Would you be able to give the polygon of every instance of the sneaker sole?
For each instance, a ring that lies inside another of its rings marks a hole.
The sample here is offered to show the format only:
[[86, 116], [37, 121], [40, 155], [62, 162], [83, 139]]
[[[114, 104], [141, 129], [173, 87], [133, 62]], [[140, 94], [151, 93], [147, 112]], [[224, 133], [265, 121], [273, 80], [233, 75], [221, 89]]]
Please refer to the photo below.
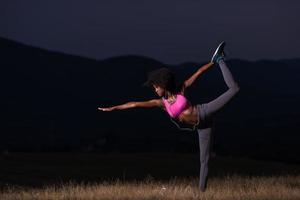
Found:
[[215, 57], [219, 52], [220, 48], [223, 46], [224, 49], [225, 43], [224, 41], [220, 43], [214, 53], [211, 60], [212, 63]]

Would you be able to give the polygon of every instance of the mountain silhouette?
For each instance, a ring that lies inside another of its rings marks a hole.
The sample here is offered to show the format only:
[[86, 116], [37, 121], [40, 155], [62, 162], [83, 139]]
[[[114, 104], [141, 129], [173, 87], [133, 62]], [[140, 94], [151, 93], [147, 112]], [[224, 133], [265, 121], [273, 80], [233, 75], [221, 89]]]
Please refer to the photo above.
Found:
[[[128, 110], [109, 112], [100, 112], [96, 108], [120, 104], [130, 101], [142, 101], [154, 98], [158, 98], [153, 91], [140, 85], [147, 79], [147, 73], [161, 67], [168, 67], [175, 71], [178, 83], [184, 80], [194, 73], [204, 62], [188, 62], [177, 65], [169, 65], [148, 57], [133, 55], [114, 57], [103, 60], [97, 60], [50, 51], [22, 44], [8, 39], [0, 38], [1, 92], [1, 137], [0, 148], [4, 151], [94, 151], [107, 152], [116, 151], [120, 152], [163, 151], [194, 152], [198, 151], [197, 136], [196, 132], [179, 131], [170, 121], [167, 113], [158, 108], [137, 108]], [[216, 117], [214, 143], [214, 150], [219, 154], [243, 155], [299, 162], [299, 150], [297, 146], [300, 140], [298, 123], [300, 123], [300, 92], [299, 88], [300, 76], [300, 59], [246, 61], [237, 59], [230, 59], [226, 61], [241, 89], [239, 93]], [[188, 90], [188, 96], [193, 104], [205, 103], [215, 98], [227, 89], [222, 77], [220, 69], [215, 65], [199, 78]]]

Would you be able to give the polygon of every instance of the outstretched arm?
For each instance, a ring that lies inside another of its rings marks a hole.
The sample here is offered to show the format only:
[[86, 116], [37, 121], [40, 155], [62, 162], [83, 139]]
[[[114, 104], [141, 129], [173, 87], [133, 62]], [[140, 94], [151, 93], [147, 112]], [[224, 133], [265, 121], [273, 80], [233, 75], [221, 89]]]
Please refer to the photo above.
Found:
[[151, 107], [156, 107], [163, 106], [163, 103], [161, 99], [154, 99], [152, 100], [140, 102], [128, 102], [124, 104], [119, 105], [111, 107], [103, 108], [98, 107], [98, 110], [105, 111], [122, 110], [131, 108], [140, 107], [148, 108]]
[[190, 87], [195, 80], [203, 73], [208, 69], [215, 63], [212, 62], [210, 62], [206, 64], [201, 67], [189, 78], [184, 82], [184, 86], [185, 88]]

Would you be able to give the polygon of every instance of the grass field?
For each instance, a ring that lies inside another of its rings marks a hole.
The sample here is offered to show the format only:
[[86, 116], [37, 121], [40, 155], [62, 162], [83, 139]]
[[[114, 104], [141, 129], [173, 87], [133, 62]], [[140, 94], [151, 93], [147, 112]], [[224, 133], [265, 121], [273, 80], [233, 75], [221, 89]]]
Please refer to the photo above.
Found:
[[266, 161], [260, 161], [243, 158], [215, 157], [211, 159], [207, 192], [201, 193], [198, 189], [198, 183], [199, 163], [197, 155], [181, 154], [109, 154], [105, 155], [97, 154], [58, 153], [54, 154], [46, 153], [13, 153], [0, 156], [1, 164], [0, 168], [1, 172], [0, 182], [1, 186], [0, 199], [125, 199], [224, 199], [268, 199], [272, 200], [281, 199], [300, 199], [300, 166], [297, 165]]

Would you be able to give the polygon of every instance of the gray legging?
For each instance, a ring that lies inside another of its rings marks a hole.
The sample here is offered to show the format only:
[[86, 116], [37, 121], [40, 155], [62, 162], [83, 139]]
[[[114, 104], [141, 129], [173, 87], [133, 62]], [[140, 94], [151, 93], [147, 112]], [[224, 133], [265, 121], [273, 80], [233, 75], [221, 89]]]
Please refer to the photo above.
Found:
[[235, 94], [239, 91], [239, 87], [233, 78], [231, 73], [222, 59], [219, 63], [220, 68], [222, 72], [223, 77], [229, 89], [221, 95], [219, 97], [208, 103], [200, 104], [197, 105], [201, 126], [197, 130], [199, 136], [200, 158], [200, 165], [201, 163], [200, 172], [200, 177], [199, 186], [201, 190], [205, 190], [207, 181], [208, 169], [208, 163], [210, 155], [210, 148], [212, 128], [212, 115], [222, 108], [226, 103], [230, 101]]

